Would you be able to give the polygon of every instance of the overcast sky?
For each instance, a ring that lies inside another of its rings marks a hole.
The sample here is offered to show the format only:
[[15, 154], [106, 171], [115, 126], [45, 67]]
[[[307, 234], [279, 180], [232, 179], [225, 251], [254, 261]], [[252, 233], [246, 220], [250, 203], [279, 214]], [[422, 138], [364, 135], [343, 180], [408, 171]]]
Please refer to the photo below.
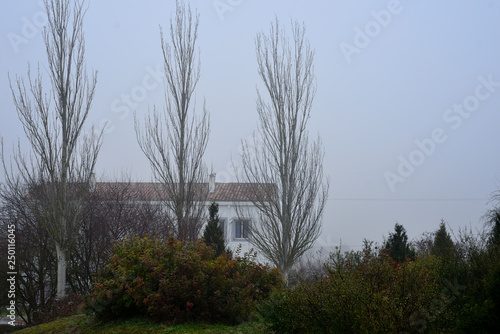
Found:
[[[498, 1], [474, 0], [437, 1], [425, 0], [344, 1], [194, 0], [190, 4], [200, 12], [199, 40], [201, 76], [196, 92], [198, 111], [205, 100], [211, 116], [211, 136], [205, 156], [207, 165], [212, 165], [220, 182], [235, 182], [231, 159], [238, 165], [241, 140], [248, 139], [257, 128], [256, 88], [262, 86], [257, 73], [254, 41], [257, 31], [267, 31], [275, 15], [288, 30], [291, 18], [305, 23], [307, 37], [316, 53], [314, 63], [317, 80], [317, 91], [309, 126], [310, 136], [321, 135], [325, 148], [324, 172], [331, 178], [330, 194], [324, 217], [320, 245], [344, 244], [345, 249], [360, 247], [363, 238], [380, 242], [399, 222], [407, 229], [410, 239], [435, 230], [443, 218], [456, 231], [463, 226], [482, 227], [481, 217], [489, 207], [489, 196], [500, 187], [500, 134], [500, 5]], [[152, 105], [163, 107], [163, 90], [159, 25], [166, 29], [175, 6], [174, 1], [95, 1], [90, 1], [85, 21], [87, 70], [98, 69], [98, 85], [88, 125], [107, 126], [96, 172], [99, 176], [118, 177], [125, 170], [136, 181], [150, 181], [150, 168], [137, 143], [133, 126], [134, 112], [142, 119]], [[46, 57], [40, 31], [46, 19], [40, 1], [3, 0], [0, 12], [0, 89], [1, 113], [0, 134], [9, 153], [17, 140], [28, 150], [9, 89], [8, 74], [26, 76], [28, 62], [45, 73]]]

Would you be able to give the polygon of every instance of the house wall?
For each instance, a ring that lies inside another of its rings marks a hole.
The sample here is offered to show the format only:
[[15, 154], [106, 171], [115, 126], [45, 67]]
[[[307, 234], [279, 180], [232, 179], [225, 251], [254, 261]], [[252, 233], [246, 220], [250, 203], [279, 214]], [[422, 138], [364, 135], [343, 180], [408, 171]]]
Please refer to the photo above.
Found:
[[[240, 256], [242, 256], [246, 253], [252, 250], [257, 252], [257, 256], [256, 260], [260, 263], [268, 263], [269, 261], [264, 257], [260, 255], [258, 251], [254, 248], [249, 239], [241, 238], [237, 238], [235, 234], [236, 228], [236, 222], [241, 219], [238, 215], [238, 211], [242, 214], [242, 218], [250, 220], [251, 224], [257, 223], [258, 211], [256, 207], [250, 202], [237, 202], [215, 201], [219, 206], [219, 219], [224, 221], [224, 234], [227, 246], [234, 252], [240, 247]], [[208, 209], [212, 202], [205, 202], [207, 218], [208, 220]], [[203, 233], [205, 226], [203, 226], [200, 233]], [[161, 204], [163, 202], [155, 202]]]
[[[227, 245], [233, 252], [241, 245], [241, 256], [246, 252], [248, 252], [254, 248], [249, 239], [241, 238], [237, 238], [236, 233], [236, 223], [241, 220], [238, 215], [238, 211], [241, 213], [244, 219], [249, 219], [251, 224], [256, 223], [256, 217], [258, 217], [258, 211], [252, 203], [242, 202], [216, 202], [219, 206], [219, 219], [224, 222], [224, 233]], [[257, 258], [258, 262], [265, 263], [269, 262], [264, 257], [260, 256], [257, 251], [258, 256]], [[207, 210], [211, 203], [207, 203]]]

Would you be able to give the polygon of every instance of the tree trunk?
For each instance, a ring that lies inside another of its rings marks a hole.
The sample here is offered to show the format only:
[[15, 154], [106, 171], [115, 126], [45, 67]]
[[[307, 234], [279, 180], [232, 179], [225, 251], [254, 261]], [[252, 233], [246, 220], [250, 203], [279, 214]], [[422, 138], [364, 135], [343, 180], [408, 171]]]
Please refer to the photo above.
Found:
[[58, 300], [63, 299], [66, 295], [66, 276], [67, 260], [67, 256], [66, 252], [63, 248], [56, 244], [57, 264], [57, 293], [56, 297]]

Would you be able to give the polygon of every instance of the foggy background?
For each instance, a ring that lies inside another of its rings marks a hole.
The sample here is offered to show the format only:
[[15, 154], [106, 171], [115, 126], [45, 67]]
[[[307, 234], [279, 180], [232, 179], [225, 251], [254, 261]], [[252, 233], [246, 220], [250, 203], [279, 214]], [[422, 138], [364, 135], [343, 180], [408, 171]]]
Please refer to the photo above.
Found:
[[[500, 122], [500, 3], [496, 1], [335, 1], [303, 1], [225, 0], [189, 2], [200, 14], [198, 42], [201, 62], [201, 76], [196, 91], [196, 107], [200, 112], [205, 100], [211, 116], [211, 133], [205, 156], [207, 166], [217, 172], [217, 182], [236, 182], [231, 164], [238, 166], [241, 140], [249, 139], [257, 129], [256, 88], [263, 88], [257, 73], [254, 41], [257, 31], [267, 32], [275, 16], [288, 31], [292, 18], [305, 23], [307, 37], [316, 53], [314, 64], [317, 81], [317, 92], [308, 126], [310, 137], [321, 136], [325, 150], [324, 172], [331, 180], [329, 198], [323, 220], [323, 234], [316, 244], [323, 246], [343, 245], [344, 249], [359, 249], [363, 238], [379, 242], [392, 231], [396, 222], [404, 225], [411, 240], [426, 232], [435, 231], [443, 218], [456, 233], [463, 226], [482, 227], [481, 217], [492, 204], [488, 203], [491, 193], [499, 189], [500, 166], [498, 126]], [[117, 178], [124, 172], [130, 174], [133, 181], [151, 181], [151, 171], [147, 160], [138, 146], [133, 125], [135, 112], [141, 121], [150, 107], [163, 108], [162, 55], [160, 46], [159, 25], [168, 33], [170, 19], [175, 7], [175, 1], [95, 1], [90, 1], [84, 24], [86, 43], [86, 62], [88, 71], [98, 69], [98, 84], [87, 126], [106, 127], [96, 171], [98, 177]], [[8, 77], [26, 76], [29, 61], [34, 75], [38, 66], [46, 78], [46, 57], [41, 32], [46, 17], [40, 1], [2, 0], [0, 14], [0, 133], [8, 157], [19, 140], [24, 150], [29, 151], [12, 99]]]

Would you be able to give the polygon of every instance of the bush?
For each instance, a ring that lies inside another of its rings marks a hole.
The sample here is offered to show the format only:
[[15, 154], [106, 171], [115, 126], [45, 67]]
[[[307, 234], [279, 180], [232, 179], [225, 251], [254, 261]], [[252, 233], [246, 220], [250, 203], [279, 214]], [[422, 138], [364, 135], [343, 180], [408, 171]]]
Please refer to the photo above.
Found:
[[[396, 332], [439, 331], [450, 315], [446, 308], [448, 295], [440, 293], [439, 287], [435, 280], [435, 269], [439, 264], [439, 260], [434, 257], [412, 261], [408, 260], [400, 264], [392, 259], [388, 250], [383, 250], [376, 254], [368, 250], [364, 254], [359, 264], [353, 266], [348, 259], [342, 265], [338, 263], [330, 267], [327, 277], [313, 283], [303, 283], [275, 294], [261, 306], [260, 312], [271, 325], [271, 329], [279, 333], [335, 333], [358, 332]], [[437, 304], [445, 306], [436, 310]]]
[[253, 262], [254, 256], [248, 254], [242, 257], [234, 257], [227, 255], [214, 258], [214, 250], [200, 241], [185, 243], [171, 237], [167, 240], [143, 238], [136, 237], [116, 244], [109, 262], [97, 276], [93, 284], [94, 289], [87, 301], [88, 309], [102, 319], [133, 316], [147, 316], [176, 323], [192, 320], [199, 320], [215, 322], [237, 323], [248, 319], [259, 301], [268, 297], [272, 290], [280, 287], [283, 281], [279, 271]]
[[440, 270], [440, 282], [444, 287], [451, 286], [455, 290], [456, 300], [453, 305], [453, 311], [456, 315], [454, 326], [458, 332], [491, 333], [497, 333], [500, 329], [500, 251], [489, 244], [489, 233], [485, 230], [474, 231], [470, 228], [460, 230], [456, 241], [457, 249], [452, 259], [444, 263]]
[[79, 314], [83, 311], [84, 303], [84, 297], [80, 294], [72, 293], [63, 298], [64, 299], [54, 301], [51, 305], [47, 307], [38, 314], [34, 322], [35, 324], [39, 324], [51, 322], [59, 318], [69, 317], [73, 315]]

